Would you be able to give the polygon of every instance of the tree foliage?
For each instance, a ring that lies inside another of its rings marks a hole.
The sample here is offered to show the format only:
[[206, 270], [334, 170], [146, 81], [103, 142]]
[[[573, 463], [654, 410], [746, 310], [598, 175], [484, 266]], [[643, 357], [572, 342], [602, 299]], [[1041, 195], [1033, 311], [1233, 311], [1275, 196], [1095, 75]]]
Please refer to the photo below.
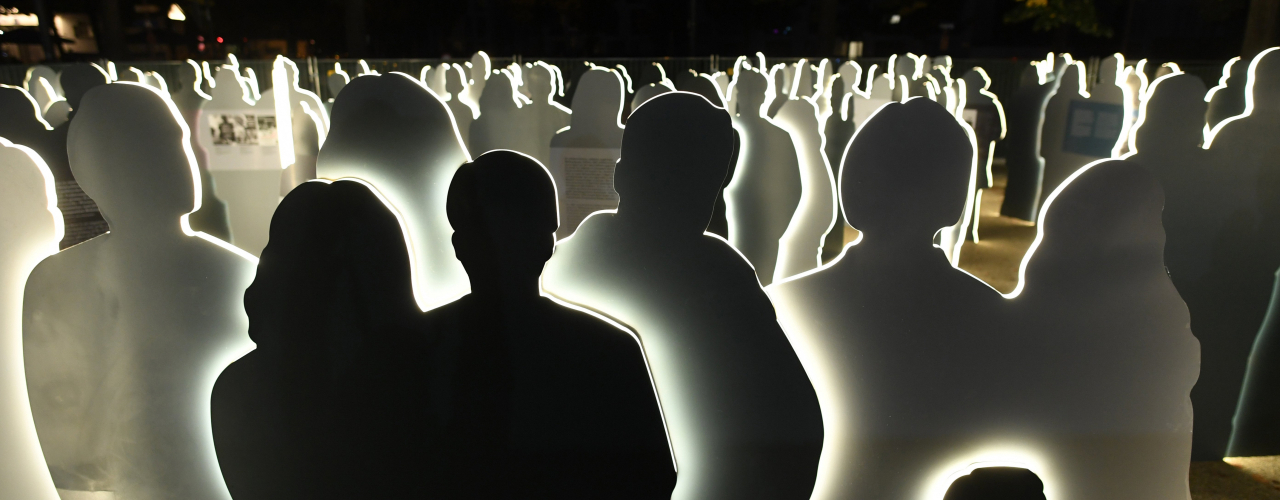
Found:
[[1032, 21], [1032, 28], [1036, 31], [1052, 31], [1068, 27], [1072, 27], [1087, 35], [1102, 37], [1112, 37], [1112, 30], [1099, 22], [1096, 8], [1093, 0], [1014, 0], [1018, 4], [1004, 16], [1004, 21], [1011, 24]]

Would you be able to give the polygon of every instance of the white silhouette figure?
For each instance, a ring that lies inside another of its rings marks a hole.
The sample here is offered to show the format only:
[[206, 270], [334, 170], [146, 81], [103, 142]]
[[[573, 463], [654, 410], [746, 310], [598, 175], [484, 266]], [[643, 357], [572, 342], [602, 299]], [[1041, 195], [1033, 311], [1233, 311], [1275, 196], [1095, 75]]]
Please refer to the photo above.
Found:
[[254, 258], [220, 240], [190, 230], [185, 215], [199, 207], [198, 173], [189, 144], [190, 134], [174, 104], [157, 90], [137, 84], [121, 83], [97, 87], [87, 93], [70, 127], [69, 153], [72, 170], [85, 191], [97, 201], [110, 226], [110, 232], [43, 260], [33, 271], [26, 287], [23, 309], [23, 345], [32, 411], [42, 448], [56, 487], [72, 492], [113, 492], [116, 498], [158, 499], [173, 498], [229, 500], [214, 454], [209, 414], [212, 385], [223, 368], [251, 348], [241, 296], [254, 276]]
[[63, 234], [62, 216], [57, 206], [53, 176], [41, 158], [31, 149], [0, 138], [0, 262], [4, 263], [0, 268], [0, 448], [6, 451], [0, 455], [0, 481], [7, 497], [40, 500], [58, 500], [57, 495], [37, 439], [27, 391], [22, 342], [22, 316], [23, 290], [29, 274], [40, 260], [56, 253]]
[[469, 291], [467, 274], [454, 255], [450, 238], [452, 233], [444, 211], [448, 187], [455, 170], [471, 158], [460, 137], [455, 117], [438, 97], [418, 80], [401, 73], [356, 78], [345, 90], [342, 99], [335, 102], [330, 133], [319, 154], [318, 177], [332, 179], [355, 177], [371, 183], [400, 211], [405, 220], [414, 255], [415, 294], [419, 305], [424, 311], [451, 302]]

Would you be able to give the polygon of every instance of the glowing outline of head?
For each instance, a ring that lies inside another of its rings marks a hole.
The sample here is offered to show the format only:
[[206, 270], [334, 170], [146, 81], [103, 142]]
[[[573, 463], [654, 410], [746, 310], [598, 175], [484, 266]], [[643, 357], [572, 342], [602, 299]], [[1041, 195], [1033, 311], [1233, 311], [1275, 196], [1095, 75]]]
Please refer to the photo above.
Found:
[[1251, 61], [1246, 74], [1247, 76], [1244, 90], [1245, 102], [1245, 109], [1241, 114], [1227, 118], [1221, 121], [1211, 129], [1206, 132], [1203, 144], [1203, 149], [1209, 150], [1213, 141], [1224, 126], [1232, 122], [1251, 116], [1254, 110], [1254, 86], [1256, 82], [1256, 68], [1264, 56], [1274, 51], [1280, 50], [1280, 47], [1271, 47], [1257, 54]]

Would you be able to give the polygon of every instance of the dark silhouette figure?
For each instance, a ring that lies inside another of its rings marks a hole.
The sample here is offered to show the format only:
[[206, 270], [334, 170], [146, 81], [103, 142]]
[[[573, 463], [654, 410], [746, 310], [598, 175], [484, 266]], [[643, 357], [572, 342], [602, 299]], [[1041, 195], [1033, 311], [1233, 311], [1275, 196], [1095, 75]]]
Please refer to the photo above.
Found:
[[1280, 454], [1280, 426], [1275, 424], [1280, 421], [1280, 401], [1276, 397], [1276, 389], [1280, 387], [1280, 273], [1276, 275], [1276, 285], [1272, 293], [1271, 303], [1264, 321], [1253, 344], [1241, 393], [1233, 422], [1234, 426], [1228, 451], [1228, 456], [1268, 456]]
[[1210, 152], [1201, 147], [1206, 109], [1204, 84], [1193, 75], [1177, 75], [1155, 81], [1143, 106], [1144, 120], [1135, 131], [1135, 153], [1126, 158], [1149, 169], [1159, 180], [1165, 194], [1162, 222], [1167, 236], [1163, 253], [1167, 272], [1189, 310], [1191, 329], [1201, 344], [1201, 371], [1191, 395], [1195, 412], [1192, 460], [1216, 460], [1224, 457], [1232, 427], [1232, 421], [1250, 347], [1265, 313], [1275, 268], [1261, 263], [1254, 231], [1253, 207], [1247, 202], [1254, 187], [1240, 163], [1215, 164], [1215, 157], [1221, 156], [1218, 143]]
[[[1226, 444], [1228, 456], [1272, 450], [1280, 454], [1280, 443], [1259, 441], [1251, 443], [1248, 435], [1258, 432], [1244, 427], [1254, 425], [1267, 414], [1266, 407], [1244, 401], [1258, 401], [1259, 397], [1272, 399], [1280, 387], [1264, 385], [1266, 365], [1280, 362], [1275, 356], [1266, 352], [1274, 342], [1262, 327], [1272, 300], [1276, 268], [1280, 268], [1280, 145], [1274, 140], [1280, 130], [1280, 50], [1271, 49], [1258, 55], [1252, 63], [1251, 80], [1244, 87], [1252, 92], [1253, 109], [1250, 115], [1223, 124], [1208, 149], [1214, 162], [1211, 171], [1230, 184], [1224, 201], [1232, 208], [1228, 221], [1211, 236], [1214, 241], [1213, 267], [1199, 283], [1199, 296], [1186, 298], [1190, 305], [1196, 299], [1212, 305], [1209, 317], [1197, 317], [1197, 309], [1192, 309], [1192, 328], [1205, 345], [1202, 384], [1212, 375], [1219, 382], [1192, 393], [1197, 412], [1195, 457], [1201, 457], [1201, 399], [1214, 401], [1218, 425], [1214, 428], [1212, 458], [1220, 457]], [[1234, 422], [1244, 432], [1227, 440], [1228, 424], [1234, 413]], [[1210, 373], [1210, 362], [1215, 362], [1218, 373]], [[1240, 393], [1247, 377], [1248, 394]], [[1214, 328], [1209, 333], [1201, 325]]]
[[635, 328], [642, 339], [662, 401], [680, 473], [673, 499], [808, 499], [812, 491], [823, 434], [821, 415], [815, 393], [750, 265], [725, 241], [704, 232], [732, 156], [733, 136], [729, 115], [700, 96], [683, 91], [659, 95], [638, 108], [629, 120], [614, 180], [621, 201], [616, 213], [602, 212], [589, 217], [572, 237], [560, 243], [543, 279], [548, 291], [614, 316]]
[[[1008, 104], [1008, 134], [1006, 140], [1008, 179], [1005, 196], [1001, 209], [1001, 215], [1032, 221], [1036, 220], [1042, 195], [1042, 184], [1044, 172], [1044, 160], [1039, 153], [1046, 106], [1056, 92], [1059, 83], [1056, 79], [1057, 72], [1048, 76], [1051, 80], [1044, 83], [1038, 83], [1036, 66], [1027, 66], [1022, 73], [1019, 88], [1013, 93]], [[1063, 63], [1059, 57], [1054, 63]]]
[[955, 480], [948, 489], [942, 500], [1044, 500], [1043, 483], [1035, 473], [1029, 470], [1015, 467], [986, 467], [977, 469]]
[[244, 293], [244, 306], [249, 318], [249, 335], [258, 348], [231, 364], [218, 379], [212, 395], [213, 432], [220, 468], [235, 500], [406, 498], [415, 484], [420, 489], [427, 429], [421, 336], [412, 330], [413, 322], [421, 314], [414, 300], [408, 250], [397, 218], [368, 186], [357, 181], [305, 182], [284, 198], [272, 219], [269, 243], [263, 251], [254, 282]]
[[557, 303], [540, 293], [539, 276], [553, 251], [558, 220], [554, 187], [549, 173], [530, 156], [501, 150], [487, 153], [458, 169], [450, 186], [447, 208], [456, 254], [470, 277], [472, 293], [426, 314], [425, 330], [432, 342], [431, 356], [425, 364], [431, 375], [431, 425], [439, 429], [429, 449], [430, 498], [521, 499], [668, 499], [675, 482], [675, 471], [658, 403], [638, 338], [584, 311]]
[[[730, 163], [730, 168], [724, 179], [722, 189], [716, 200], [712, 217], [707, 226], [707, 231], [726, 239], [729, 237], [729, 228], [727, 218], [727, 210], [724, 189], [733, 178], [741, 143], [741, 139], [737, 130], [734, 129], [734, 153]], [[677, 76], [677, 90], [694, 93], [703, 96], [716, 106], [721, 107], [725, 106], [724, 100], [715, 82], [708, 78], [688, 72], [683, 72]], [[732, 110], [727, 111], [732, 114]]]

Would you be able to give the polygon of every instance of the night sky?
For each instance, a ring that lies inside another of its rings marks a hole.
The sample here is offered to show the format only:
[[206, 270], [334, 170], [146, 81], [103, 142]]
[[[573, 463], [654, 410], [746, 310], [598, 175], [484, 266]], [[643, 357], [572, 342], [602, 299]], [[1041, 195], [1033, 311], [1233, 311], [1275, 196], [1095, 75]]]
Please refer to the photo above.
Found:
[[[1081, 55], [1101, 55], [1123, 50], [1128, 56], [1186, 60], [1227, 58], [1239, 54], [1249, 0], [1093, 0], [1098, 24], [1112, 33], [1108, 37], [1090, 36], [1069, 27], [1046, 32], [1034, 30], [1031, 22], [1008, 23], [1003, 19], [1018, 3], [1011, 0], [366, 0], [179, 0], [189, 17], [186, 36], [222, 36], [231, 41], [284, 39], [294, 48], [299, 40], [308, 43], [313, 55], [381, 57], [464, 57], [480, 49], [495, 55], [556, 56], [733, 56], [761, 51], [774, 56], [829, 56], [845, 54], [843, 42], [862, 40], [866, 57], [909, 51], [965, 57], [1039, 57], [1049, 50], [1068, 50]], [[87, 12], [97, 20], [103, 7], [116, 2], [126, 28], [144, 23], [135, 12], [135, 3], [169, 4], [158, 0], [45, 0], [51, 11]], [[353, 45], [351, 19], [357, 19], [363, 11], [365, 48]], [[34, 2], [30, 0], [6, 3], [27, 10]]]

